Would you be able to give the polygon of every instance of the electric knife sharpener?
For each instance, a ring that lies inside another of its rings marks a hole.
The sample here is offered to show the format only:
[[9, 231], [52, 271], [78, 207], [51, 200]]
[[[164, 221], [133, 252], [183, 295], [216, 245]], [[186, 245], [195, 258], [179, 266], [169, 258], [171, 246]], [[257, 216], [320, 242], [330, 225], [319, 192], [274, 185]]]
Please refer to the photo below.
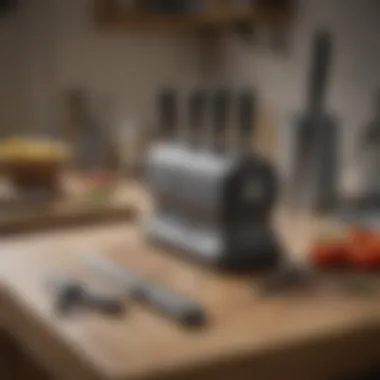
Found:
[[[228, 106], [230, 102], [229, 92], [222, 89], [213, 94], [211, 107], [213, 116], [212, 133], [214, 144], [207, 148], [201, 146], [201, 126], [208, 100], [206, 91], [194, 91], [189, 100], [190, 118], [190, 133], [186, 141], [175, 139], [157, 145], [151, 150], [147, 160], [148, 180], [154, 201], [154, 211], [148, 226], [148, 237], [153, 242], [201, 262], [227, 269], [254, 269], [270, 267], [277, 263], [281, 252], [275, 236], [271, 228], [270, 216], [277, 197], [277, 185], [276, 174], [271, 164], [262, 157], [247, 152], [253, 127], [255, 98], [252, 90], [241, 93], [238, 100], [238, 110], [241, 128], [239, 150], [229, 152], [224, 146]], [[167, 115], [161, 119], [166, 138], [174, 128], [176, 95], [167, 91], [159, 97], [161, 113]]]

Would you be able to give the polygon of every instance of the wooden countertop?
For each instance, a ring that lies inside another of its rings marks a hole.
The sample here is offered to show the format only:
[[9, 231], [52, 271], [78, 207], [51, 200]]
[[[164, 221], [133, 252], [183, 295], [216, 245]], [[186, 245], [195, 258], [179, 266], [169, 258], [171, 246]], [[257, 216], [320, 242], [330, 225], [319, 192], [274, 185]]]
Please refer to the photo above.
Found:
[[[334, 296], [263, 299], [255, 297], [250, 280], [211, 271], [150, 246], [143, 240], [143, 222], [138, 225], [127, 223], [45, 234], [3, 241], [0, 246], [0, 263], [1, 317], [3, 326], [18, 338], [27, 351], [58, 378], [74, 380], [187, 379], [279, 379], [321, 379], [372, 363], [380, 363], [380, 299]], [[78, 264], [78, 254], [93, 250], [108, 258], [201, 302], [207, 310], [210, 322], [207, 327], [199, 331], [187, 331], [139, 304], [133, 304], [128, 314], [119, 320], [85, 312], [63, 320], [52, 313], [52, 303], [44, 283], [47, 274], [54, 270], [71, 273], [98, 282], [94, 277]], [[276, 225], [287, 249], [300, 259], [313, 236], [328, 223], [315, 218], [278, 211], [276, 215]]]
[[133, 181], [126, 182], [116, 179], [114, 183], [109, 183], [109, 194], [99, 200], [91, 198], [91, 189], [94, 193], [95, 184], [89, 185], [85, 175], [69, 172], [63, 174], [61, 192], [55, 195], [51, 194], [40, 197], [35, 194], [19, 194], [12, 187], [8, 187], [6, 182], [0, 175], [0, 236], [3, 237], [12, 234], [18, 235], [33, 232], [55, 229], [71, 228], [115, 221], [129, 220], [136, 217], [137, 211], [134, 206], [136, 197], [138, 198], [142, 188]]

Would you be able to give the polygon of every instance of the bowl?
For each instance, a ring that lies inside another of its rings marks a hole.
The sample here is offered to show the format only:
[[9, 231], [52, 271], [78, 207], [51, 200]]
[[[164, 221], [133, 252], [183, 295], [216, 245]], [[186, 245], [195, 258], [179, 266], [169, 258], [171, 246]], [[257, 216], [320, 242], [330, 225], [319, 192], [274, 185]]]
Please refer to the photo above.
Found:
[[0, 143], [0, 163], [2, 174], [10, 179], [13, 184], [17, 189], [26, 190], [32, 190], [37, 189], [55, 191], [59, 189], [60, 176], [70, 157], [68, 149], [65, 144], [48, 140], [36, 139], [11, 139]]

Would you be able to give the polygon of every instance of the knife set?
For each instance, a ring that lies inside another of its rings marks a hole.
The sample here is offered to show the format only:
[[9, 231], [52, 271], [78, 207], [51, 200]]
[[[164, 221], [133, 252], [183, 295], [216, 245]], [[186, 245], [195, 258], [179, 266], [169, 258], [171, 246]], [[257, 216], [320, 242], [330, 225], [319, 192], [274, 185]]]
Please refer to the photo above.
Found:
[[[179, 131], [179, 97], [173, 89], [165, 89], [157, 97], [157, 101], [162, 140], [155, 145], [149, 153], [147, 161], [147, 172], [148, 180], [154, 200], [154, 211], [148, 226], [148, 236], [151, 241], [164, 246], [187, 257], [204, 263], [229, 269], [242, 269], [267, 267], [276, 263], [279, 257], [279, 248], [270, 224], [270, 214], [277, 197], [277, 185], [276, 174], [271, 164], [264, 158], [250, 152], [250, 144], [254, 127], [255, 111], [257, 102], [254, 91], [250, 89], [233, 94], [227, 89], [222, 88], [214, 91], [196, 89], [190, 94], [184, 108], [188, 111], [186, 138], [181, 137]], [[235, 115], [239, 137], [237, 147], [229, 147], [227, 135], [229, 128], [229, 115]]]

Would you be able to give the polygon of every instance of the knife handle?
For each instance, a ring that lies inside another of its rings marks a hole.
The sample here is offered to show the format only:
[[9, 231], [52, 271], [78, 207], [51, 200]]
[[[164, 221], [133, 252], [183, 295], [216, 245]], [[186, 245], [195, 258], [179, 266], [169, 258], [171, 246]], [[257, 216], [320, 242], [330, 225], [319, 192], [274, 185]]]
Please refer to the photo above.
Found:
[[125, 300], [118, 296], [113, 296], [100, 294], [84, 288], [82, 295], [83, 301], [85, 305], [94, 310], [97, 310], [105, 314], [118, 316], [124, 314], [126, 310]]
[[207, 102], [207, 93], [205, 89], [196, 89], [189, 95], [189, 128], [190, 130], [189, 134], [190, 138], [190, 143], [194, 146], [198, 146], [202, 141], [202, 137], [204, 137], [203, 129], [205, 122], [205, 117]]
[[142, 284], [136, 288], [134, 293], [135, 297], [142, 301], [169, 318], [176, 321], [181, 324], [191, 327], [200, 326], [205, 322], [205, 316], [204, 311], [200, 305], [196, 303], [186, 299], [180, 295], [155, 284]]
[[376, 90], [374, 98], [374, 108], [375, 118], [380, 124], [380, 88]]
[[216, 90], [213, 97], [212, 112], [213, 114], [211, 139], [216, 150], [224, 150], [226, 147], [227, 121], [228, 123], [229, 108], [231, 101], [229, 90], [225, 88], [221, 88]]
[[166, 139], [172, 140], [176, 137], [176, 133], [175, 129], [178, 124], [178, 107], [177, 94], [175, 90], [170, 88], [164, 88], [157, 96], [157, 106], [159, 125], [160, 131], [163, 137]]
[[88, 309], [111, 315], [121, 315], [126, 311], [125, 300], [118, 296], [114, 296], [103, 294], [93, 289], [89, 286], [77, 280], [61, 275], [56, 274], [50, 276], [47, 280], [47, 284], [53, 293], [55, 298], [55, 302], [54, 309], [60, 314], [65, 314], [74, 309], [80, 308]]
[[240, 92], [238, 99], [238, 120], [239, 130], [238, 141], [239, 149], [245, 152], [249, 152], [252, 144], [252, 140], [255, 126], [255, 122], [257, 106], [257, 100], [253, 89], [247, 89]]

